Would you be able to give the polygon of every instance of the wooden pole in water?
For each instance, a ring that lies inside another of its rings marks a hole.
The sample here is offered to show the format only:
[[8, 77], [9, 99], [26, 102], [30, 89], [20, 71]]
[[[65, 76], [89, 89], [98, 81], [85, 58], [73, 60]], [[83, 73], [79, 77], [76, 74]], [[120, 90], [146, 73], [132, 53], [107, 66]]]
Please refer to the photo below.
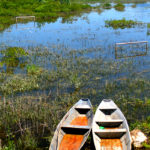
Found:
[[144, 43], [148, 43], [148, 41], [138, 41], [136, 42], [132, 42], [120, 43], [116, 43], [116, 45], [120, 45], [131, 44], [135, 44]]
[[117, 45], [115, 43], [115, 57], [117, 60]]

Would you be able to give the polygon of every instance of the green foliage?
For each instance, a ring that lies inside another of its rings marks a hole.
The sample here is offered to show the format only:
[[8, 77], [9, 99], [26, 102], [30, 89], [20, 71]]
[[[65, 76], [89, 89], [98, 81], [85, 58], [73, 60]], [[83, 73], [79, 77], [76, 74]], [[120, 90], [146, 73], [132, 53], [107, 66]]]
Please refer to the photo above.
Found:
[[104, 3], [102, 7], [105, 9], [111, 9], [112, 7], [110, 3]]
[[15, 147], [14, 141], [8, 140], [8, 141], [7, 145], [2, 148], [2, 150], [16, 150], [16, 145]]
[[114, 5], [114, 8], [119, 11], [124, 11], [125, 7], [122, 3], [116, 3], [118, 4]]
[[150, 28], [150, 23], [148, 23], [147, 26], [147, 28]]
[[[2, 150], [16, 150], [16, 146], [13, 139], [14, 139], [14, 135], [13, 134], [10, 130], [10, 128], [8, 128], [6, 132], [7, 132], [6, 138], [7, 140], [6, 139], [7, 143], [8, 144], [5, 144], [2, 148]], [[2, 126], [1, 127], [2, 129]], [[3, 130], [3, 132], [4, 132], [4, 131]]]
[[130, 126], [131, 130], [136, 128], [141, 130], [142, 131], [148, 136], [150, 135], [150, 119], [149, 121], [150, 116], [148, 117], [142, 121], [137, 121], [131, 124]]
[[18, 139], [17, 146], [18, 149], [36, 149], [38, 144], [37, 142], [38, 142], [36, 138], [33, 136], [35, 136], [33, 131], [33, 134], [32, 131], [29, 129], [27, 129], [23, 135]]
[[34, 65], [27, 65], [27, 74], [32, 75], [38, 75], [43, 71], [42, 68], [39, 67], [33, 64]]
[[143, 142], [143, 147], [144, 147], [148, 149], [150, 149], [150, 144], [144, 143]]
[[105, 27], [113, 27], [111, 28], [115, 29], [122, 28], [120, 29], [128, 28], [132, 28], [137, 25], [138, 25], [142, 24], [136, 21], [131, 20], [127, 20], [124, 18], [120, 20], [106, 20], [105, 23]]

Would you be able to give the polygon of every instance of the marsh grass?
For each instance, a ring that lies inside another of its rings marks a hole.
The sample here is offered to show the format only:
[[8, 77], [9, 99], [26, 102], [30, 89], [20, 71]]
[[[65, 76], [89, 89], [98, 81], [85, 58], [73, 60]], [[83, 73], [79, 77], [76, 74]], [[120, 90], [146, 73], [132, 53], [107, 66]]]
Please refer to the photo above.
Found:
[[[63, 106], [67, 111], [68, 107], [70, 107], [68, 102], [66, 100], [66, 102], [62, 99], [60, 103], [56, 101], [52, 101], [49, 103], [46, 101], [49, 99], [48, 96], [41, 96], [43, 97], [36, 96], [38, 97], [29, 96], [31, 97], [24, 96], [16, 98], [16, 100], [12, 102], [10, 98], [4, 106], [1, 102], [1, 106], [0, 112], [1, 110], [2, 115], [0, 119], [1, 126], [1, 130], [3, 128], [2, 134], [1, 135], [1, 139], [5, 139], [2, 142], [3, 147], [9, 147], [12, 148], [12, 146], [10, 147], [10, 142], [15, 144], [15, 149], [34, 149], [38, 147], [42, 147], [41, 149], [45, 148], [49, 146], [49, 140], [53, 133], [59, 121], [63, 116], [65, 112], [61, 109], [63, 104]], [[45, 145], [41, 144], [45, 142]]]
[[[0, 122], [3, 133], [1, 138], [3, 147], [8, 147], [12, 144], [12, 148], [15, 144], [15, 149], [33, 149], [37, 148], [42, 149], [47, 149], [54, 133], [56, 126], [64, 115], [73, 105], [77, 101], [81, 98], [90, 98], [95, 110], [99, 104], [100, 101], [105, 98], [109, 98], [113, 99], [125, 115], [131, 125], [135, 127], [134, 123], [138, 121], [143, 121], [149, 116], [150, 106], [149, 98], [150, 82], [148, 78], [143, 78], [142, 74], [137, 74], [135, 67], [134, 60], [130, 59], [119, 61], [111, 60], [113, 59], [106, 60], [99, 55], [101, 53], [101, 49], [73, 50], [69, 50], [55, 47], [57, 50], [50, 48], [51, 49], [38, 47], [24, 51], [28, 51], [27, 64], [25, 65], [23, 73], [12, 74], [5, 72], [0, 72], [0, 91], [1, 95], [0, 108]], [[7, 48], [2, 51], [6, 54], [8, 52], [8, 48]], [[89, 54], [92, 54], [96, 57], [89, 57]], [[121, 79], [123, 74], [127, 78]], [[143, 131], [147, 134], [146, 130]]]

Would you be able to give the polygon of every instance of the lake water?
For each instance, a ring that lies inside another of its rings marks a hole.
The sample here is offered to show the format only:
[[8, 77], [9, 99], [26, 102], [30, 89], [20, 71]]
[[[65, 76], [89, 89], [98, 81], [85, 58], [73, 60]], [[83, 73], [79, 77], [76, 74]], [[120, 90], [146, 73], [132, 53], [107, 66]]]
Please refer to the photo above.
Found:
[[[27, 94], [36, 95], [36, 93], [42, 93], [44, 88], [48, 94], [50, 90], [52, 98], [56, 97], [64, 93], [76, 93], [76, 89], [80, 91], [79, 97], [86, 97], [91, 98], [93, 103], [98, 104], [100, 99], [106, 98], [119, 99], [123, 99], [123, 96], [130, 97], [134, 97], [143, 99], [150, 96], [149, 89], [150, 91], [150, 53], [149, 51], [150, 29], [148, 29], [147, 24], [150, 23], [150, 3], [144, 3], [142, 4], [136, 4], [136, 8], [133, 8], [133, 4], [125, 4], [125, 10], [120, 12], [113, 8], [108, 10], [98, 11], [94, 10], [88, 13], [83, 13], [82, 15], [74, 17], [65, 21], [65, 23], [63, 18], [58, 18], [56, 22], [49, 23], [45, 22], [41, 24], [37, 22], [20, 23], [12, 25], [7, 29], [1, 32], [0, 33], [0, 44], [2, 49], [6, 46], [17, 47], [22, 47], [30, 51], [30, 49], [35, 48], [35, 53], [38, 52], [37, 46], [38, 47], [43, 50], [53, 51], [65, 50], [70, 51], [74, 50], [75, 51], [91, 50], [86, 56], [87, 59], [70, 57], [71, 59], [67, 61], [60, 56], [53, 57], [45, 55], [40, 57], [39, 56], [31, 57], [34, 59], [29, 64], [29, 68], [34, 64], [47, 69], [53, 68], [56, 72], [58, 66], [58, 72], [46, 74], [35, 80], [35, 84], [39, 85], [38, 89], [34, 89], [34, 83], [30, 84], [31, 90], [27, 90]], [[105, 27], [105, 21], [113, 19], [122, 19], [124, 18], [133, 20], [144, 23], [141, 25], [133, 28], [117, 29], [110, 28]], [[20, 65], [15, 65], [19, 68], [14, 70], [15, 75], [6, 79], [1, 87], [9, 88], [11, 92], [14, 83], [10, 83], [16, 74], [19, 76], [17, 82], [22, 81], [25, 77], [25, 87], [28, 87], [29, 83], [27, 79], [31, 77], [30, 80], [34, 81], [33, 77], [29, 75], [26, 76], [27, 71], [26, 67], [18, 67]], [[115, 51], [115, 44], [123, 42], [135, 42], [137, 41], [148, 41], [146, 50], [146, 43], [128, 45], [124, 45], [120, 48], [119, 46]], [[9, 59], [5, 65], [5, 72], [9, 64]], [[18, 91], [14, 90], [21, 93], [19, 87]], [[51, 75], [53, 80], [51, 82]], [[33, 67], [34, 70], [38, 69]], [[93, 5], [99, 5], [98, 3]], [[53, 76], [56, 76], [56, 80]]]
[[[47, 22], [41, 24], [37, 22], [29, 22], [25, 24], [21, 23], [16, 24], [12, 25], [7, 29], [0, 33], [0, 41], [1, 47], [4, 45], [14, 47], [14, 46], [27, 48], [30, 47], [44, 46], [45, 47], [52, 47], [60, 49], [78, 50], [89, 49], [101, 49], [100, 54], [103, 58], [108, 59], [116, 59], [115, 52], [115, 43], [125, 42], [146, 41], [150, 40], [149, 32], [150, 34], [150, 29], [147, 28], [147, 23], [150, 22], [149, 18], [150, 14], [150, 3], [144, 3], [142, 4], [136, 4], [135, 8], [132, 7], [133, 4], [125, 4], [125, 11], [118, 11], [113, 8], [108, 10], [103, 10], [102, 12], [92, 11], [88, 13], [84, 13], [79, 17], [75, 17], [65, 22], [62, 18], [58, 18], [56, 22], [50, 23], [45, 23]], [[124, 48], [121, 53], [119, 58], [123, 58], [127, 56], [136, 56], [136, 51], [140, 52], [141, 57], [134, 58], [136, 64], [140, 64], [144, 62], [144, 65], [137, 66], [137, 70], [149, 69], [149, 48], [146, 53], [145, 45], [140, 44], [136, 47]], [[133, 28], [117, 29], [109, 28], [105, 27], [105, 20], [117, 19], [121, 19], [126, 18], [127, 20], [131, 19], [143, 23], [143, 26], [137, 26]], [[133, 48], [135, 52], [131, 52]], [[97, 2], [95, 5], [99, 5]], [[147, 46], [149, 47], [149, 41]], [[142, 45], [142, 48], [139, 46]], [[88, 55], [89, 57], [92, 55]]]
[[[150, 14], [150, 3], [146, 3], [142, 4], [136, 4], [136, 8], [132, 8], [132, 4], [126, 4], [125, 11], [120, 12], [113, 8], [109, 10], [104, 10], [100, 13], [93, 11], [89, 13], [83, 13], [81, 17], [75, 17], [71, 22], [62, 23], [62, 18], [59, 18], [56, 22], [52, 23], [46, 23], [40, 24], [36, 22], [31, 22], [24, 24], [19, 23], [16, 25], [14, 24], [4, 31], [0, 33], [0, 44], [11, 46], [29, 47], [30, 46], [40, 46], [38, 45], [49, 46], [60, 45], [70, 49], [77, 49], [96, 48], [100, 47], [106, 49], [109, 49], [114, 46], [115, 43], [123, 42], [138, 41], [149, 41], [150, 37], [147, 34], [148, 30], [146, 24], [150, 22], [149, 18]], [[119, 29], [115, 30], [111, 28], [105, 28], [105, 20], [117, 19], [121, 19], [123, 18], [130, 19], [145, 23], [142, 27], [138, 27], [126, 29]], [[114, 50], [110, 50], [112, 54]], [[109, 52], [106, 50], [106, 54]], [[113, 57], [113, 55], [108, 56]]]

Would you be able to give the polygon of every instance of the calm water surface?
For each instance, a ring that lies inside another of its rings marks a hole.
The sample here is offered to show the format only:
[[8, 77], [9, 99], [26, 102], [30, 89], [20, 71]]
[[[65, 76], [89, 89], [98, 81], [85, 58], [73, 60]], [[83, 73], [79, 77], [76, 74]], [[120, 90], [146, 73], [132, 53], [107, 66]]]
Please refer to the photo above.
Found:
[[[115, 59], [115, 43], [123, 42], [140, 41], [149, 41], [150, 37], [148, 34], [150, 29], [147, 28], [147, 25], [150, 21], [150, 3], [145, 3], [143, 4], [137, 4], [135, 8], [132, 7], [133, 4], [126, 4], [125, 11], [118, 11], [113, 8], [109, 10], [104, 10], [100, 13], [95, 11], [91, 11], [90, 13], [84, 13], [79, 17], [74, 17], [72, 21], [68, 21], [64, 23], [62, 18], [59, 18], [56, 22], [52, 23], [46, 23], [40, 24], [36, 22], [31, 22], [24, 24], [20, 23], [12, 25], [11, 27], [0, 33], [0, 43], [1, 45], [25, 47], [25, 48], [32, 47], [42, 46], [51, 47], [59, 46], [59, 48], [66, 48], [70, 50], [75, 49], [75, 50], [82, 49], [102, 49], [100, 55], [107, 59]], [[105, 20], [117, 19], [121, 19], [123, 18], [130, 19], [144, 23], [142, 24], [144, 25], [133, 28], [118, 29], [108, 28], [105, 27]], [[149, 49], [145, 56], [138, 57], [134, 58], [136, 63], [143, 63], [145, 64], [140, 66], [140, 69], [144, 69], [149, 68]], [[142, 48], [138, 48], [138, 51], [146, 51]], [[130, 51], [126, 52], [130, 54]], [[136, 68], [139, 69], [139, 66]]]

